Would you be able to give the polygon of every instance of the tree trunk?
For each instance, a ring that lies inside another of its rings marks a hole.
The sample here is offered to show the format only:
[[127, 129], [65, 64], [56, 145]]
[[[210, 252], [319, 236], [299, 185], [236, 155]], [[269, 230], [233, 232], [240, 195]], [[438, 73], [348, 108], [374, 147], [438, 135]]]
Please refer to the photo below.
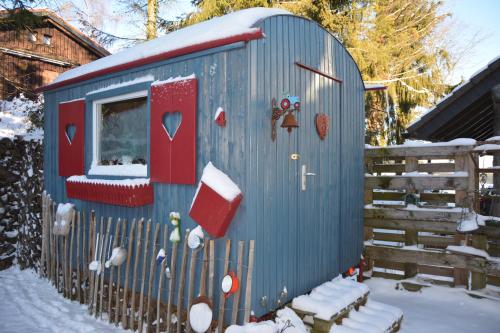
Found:
[[155, 39], [157, 36], [157, 5], [157, 1], [159, 0], [148, 0], [147, 15], [148, 13], [147, 26], [147, 30], [146, 32], [147, 36], [147, 40]]

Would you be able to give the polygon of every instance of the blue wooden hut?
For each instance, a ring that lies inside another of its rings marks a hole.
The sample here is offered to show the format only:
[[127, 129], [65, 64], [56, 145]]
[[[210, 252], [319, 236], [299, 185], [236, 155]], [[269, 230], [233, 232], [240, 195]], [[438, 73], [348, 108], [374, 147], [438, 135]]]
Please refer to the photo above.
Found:
[[[193, 228], [198, 224], [190, 216], [190, 210], [204, 169], [209, 162], [233, 181], [242, 192], [241, 202], [221, 218], [229, 223], [223, 237], [235, 240], [255, 240], [255, 255], [251, 304], [256, 315], [261, 315], [359, 263], [362, 248], [364, 116], [364, 86], [358, 67], [343, 45], [330, 33], [313, 21], [276, 9], [254, 8], [240, 11], [177, 31], [64, 73], [51, 84], [43, 88], [45, 99], [45, 189], [56, 202], [73, 202], [78, 209], [96, 212], [97, 216], [132, 219], [143, 217], [157, 223], [167, 223], [170, 211], [180, 211], [183, 228]], [[217, 258], [224, 253], [224, 242], [216, 242]], [[222, 260], [217, 260], [216, 281], [221, 280]], [[231, 262], [236, 262], [236, 242], [232, 242]]]

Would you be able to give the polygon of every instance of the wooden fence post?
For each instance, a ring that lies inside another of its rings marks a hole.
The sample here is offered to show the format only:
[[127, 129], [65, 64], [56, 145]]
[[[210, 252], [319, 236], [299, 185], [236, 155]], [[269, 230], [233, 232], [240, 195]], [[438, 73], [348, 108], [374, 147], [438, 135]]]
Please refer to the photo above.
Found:
[[[153, 286], [155, 279], [157, 262], [156, 264], [156, 258], [158, 250], [158, 238], [161, 224], [156, 222], [154, 233], [154, 239], [151, 253], [150, 264], [150, 268], [148, 282], [148, 289], [147, 298], [148, 298], [146, 311], [147, 315], [146, 314], [147, 331], [152, 333], [152, 306], [151, 308]], [[157, 324], [161, 323], [160, 322], [159, 318], [157, 318]]]
[[[473, 290], [482, 289], [486, 287], [487, 275], [482, 272], [477, 272], [471, 271], [471, 289]], [[488, 245], [488, 240], [486, 235], [480, 234], [473, 234], [472, 236], [471, 245], [475, 248], [487, 251]]]
[[[225, 303], [225, 298], [223, 294], [221, 292], [219, 300], [219, 306], [218, 327], [218, 332], [223, 332], [224, 323]], [[224, 268], [223, 275], [224, 276], [228, 274], [229, 264], [231, 241], [230, 239], [226, 239], [225, 250]]]
[[182, 317], [182, 310], [184, 298], [185, 280], [188, 251], [188, 240], [189, 230], [186, 230], [184, 239], [183, 250], [181, 265], [181, 270], [180, 274], [178, 294], [177, 305], [177, 328], [176, 332], [181, 333]]
[[[236, 292], [233, 295], [233, 300], [231, 318], [231, 325], [232, 325], [236, 324], [238, 316], [239, 309], [239, 305], [241, 290], [241, 288], [238, 288]], [[243, 273], [242, 270], [243, 264], [243, 260], [244, 246], [245, 242], [244, 241], [240, 241], [238, 242], [237, 265], [237, 275], [238, 281], [242, 281], [242, 277]]]
[[[126, 263], [125, 272], [125, 279], [123, 289], [123, 293], [122, 316], [122, 325], [124, 329], [128, 329], [127, 313], [128, 305], [128, 301], [127, 297], [129, 292], [128, 287], [129, 276], [130, 264], [132, 255], [134, 235], [136, 221], [135, 217], [132, 222], [128, 236], [128, 246]], [[142, 227], [142, 224], [139, 225]]]
[[[460, 268], [453, 268], [454, 284], [455, 286], [460, 285], [468, 285], [469, 274], [467, 270]], [[455, 172], [468, 172], [468, 154], [455, 154]], [[470, 208], [471, 207], [466, 207], [467, 203], [468, 190], [456, 190], [455, 195], [455, 203], [456, 207]], [[466, 240], [465, 235], [458, 233], [454, 235], [456, 245], [458, 245]], [[470, 178], [470, 171], [469, 176]]]
[[[417, 245], [418, 239], [418, 230], [405, 230], [405, 245], [410, 246]], [[418, 171], [418, 157], [405, 157], [405, 171], [406, 173]], [[404, 274], [405, 278], [409, 278], [415, 276], [418, 270], [418, 265], [416, 264], [404, 263]], [[415, 194], [415, 188], [406, 188], [406, 194]]]
[[[111, 308], [112, 310], [113, 288], [113, 284], [115, 267], [112, 265], [110, 265], [110, 273], [108, 283], [108, 306], [107, 310], [108, 314], [108, 322], [111, 323], [112, 321]], [[118, 219], [115, 226], [114, 238], [113, 243], [111, 247], [111, 251], [112, 250], [118, 246], [119, 236], [120, 232], [121, 220], [119, 217]], [[112, 251], [109, 255], [111, 256]], [[117, 292], [118, 294], [118, 289]]]
[[130, 321], [129, 328], [135, 331], [135, 302], [137, 282], [137, 277], [138, 265], [140, 261], [140, 255], [142, 240], [142, 233], [144, 220], [142, 217], [138, 224], [136, 248], [134, 258], [134, 263], [133, 276], [131, 294], [131, 304]]
[[156, 333], [160, 333], [160, 324], [161, 312], [160, 314], [161, 306], [161, 297], [163, 286], [163, 280], [165, 275], [165, 271], [167, 260], [167, 255], [168, 233], [168, 225], [164, 223], [163, 232], [163, 247], [162, 247], [165, 252], [165, 257], [161, 264], [159, 275], [159, 279], [157, 291], [157, 298], [156, 321]]
[[[114, 323], [117, 327], [120, 319], [121, 308], [120, 303], [120, 293], [121, 277], [121, 273], [123, 269], [124, 265], [123, 262], [121, 265], [117, 267], [117, 280], [115, 300], [115, 310]], [[125, 219], [122, 224], [120, 240], [120, 248], [124, 249], [125, 247], [125, 239], [127, 236], [127, 220]], [[127, 256], [128, 258], [128, 253]]]
[[141, 266], [142, 266], [141, 277], [141, 286], [139, 303], [139, 307], [138, 314], [139, 312], [138, 325], [138, 332], [143, 332], [144, 298], [144, 290], [146, 282], [146, 275], [149, 252], [150, 235], [151, 225], [151, 218], [147, 222], [146, 228], [145, 241], [145, 245], [143, 251], [143, 256]]
[[246, 282], [245, 300], [244, 313], [244, 324], [249, 322], [249, 319], [251, 311], [251, 300], [252, 278], [253, 273], [254, 255], [254, 240], [250, 240], [249, 244], [248, 259], [248, 264]]

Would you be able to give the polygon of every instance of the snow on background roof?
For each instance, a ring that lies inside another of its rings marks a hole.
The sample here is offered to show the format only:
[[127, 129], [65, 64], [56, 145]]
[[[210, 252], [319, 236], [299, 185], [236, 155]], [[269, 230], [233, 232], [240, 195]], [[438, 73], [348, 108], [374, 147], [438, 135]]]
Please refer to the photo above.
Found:
[[272, 16], [281, 15], [293, 15], [289, 12], [282, 9], [256, 8], [251, 8], [238, 11], [184, 28], [170, 33], [166, 35], [130, 48], [115, 54], [102, 58], [90, 63], [65, 72], [58, 76], [53, 83], [56, 83], [74, 78], [93, 72], [118, 65], [157, 55], [163, 53], [211, 41], [235, 36], [258, 31], [258, 28], [253, 27], [258, 21]]

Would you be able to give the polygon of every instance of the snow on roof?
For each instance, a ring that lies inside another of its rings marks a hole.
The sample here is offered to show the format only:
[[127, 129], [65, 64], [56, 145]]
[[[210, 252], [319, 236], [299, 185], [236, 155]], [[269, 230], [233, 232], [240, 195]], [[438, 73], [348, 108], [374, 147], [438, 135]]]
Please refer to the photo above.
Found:
[[178, 30], [153, 40], [143, 43], [109, 56], [102, 58], [90, 63], [65, 72], [58, 76], [53, 83], [57, 83], [111, 67], [168, 52], [199, 44], [221, 39], [259, 31], [259, 29], [253, 26], [258, 22], [269, 17], [279, 15], [292, 15], [288, 11], [281, 9], [257, 8], [252, 8], [241, 10]]

